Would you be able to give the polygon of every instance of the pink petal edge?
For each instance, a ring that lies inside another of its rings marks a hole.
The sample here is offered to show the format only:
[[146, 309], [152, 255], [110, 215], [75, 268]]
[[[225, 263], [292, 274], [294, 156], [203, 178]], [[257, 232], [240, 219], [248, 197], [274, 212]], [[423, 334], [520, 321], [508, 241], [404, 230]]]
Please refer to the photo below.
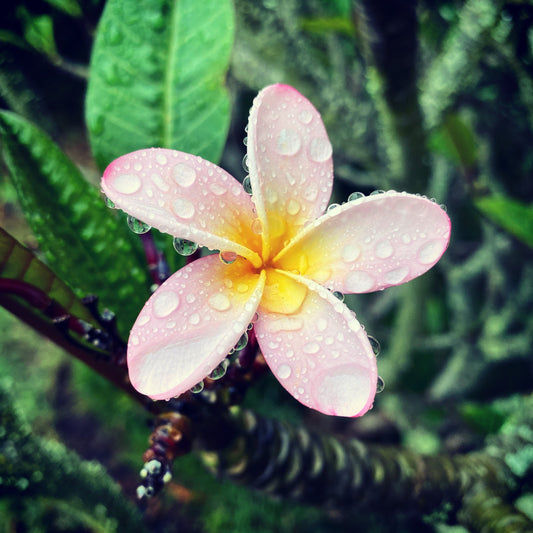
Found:
[[290, 233], [292, 227], [296, 229], [323, 213], [330, 198], [333, 178], [332, 148], [320, 115], [311, 103], [295, 89], [286, 85], [277, 84], [269, 86], [262, 90], [255, 99], [250, 114], [248, 125], [248, 163], [253, 193], [258, 215], [263, 224], [263, 233], [268, 235], [267, 214], [277, 213], [281, 215], [289, 228], [289, 237], [293, 236], [295, 232]]
[[[101, 183], [103, 191], [118, 207], [134, 217], [165, 233], [191, 240], [209, 248], [224, 251], [232, 251], [251, 259], [256, 255], [250, 248], [259, 249], [259, 237], [249, 230], [254, 218], [252, 201], [237, 180], [217, 166], [201, 158], [173, 150], [154, 148], [133, 152], [114, 160], [105, 171]], [[254, 239], [250, 243], [245, 239]]]
[[279, 268], [290, 271], [298, 270], [303, 275], [334, 290], [350, 293], [362, 293], [371, 292], [407, 282], [423, 274], [435, 265], [445, 251], [449, 243], [451, 228], [451, 222], [445, 211], [434, 202], [416, 195], [391, 191], [365, 197], [331, 210], [308, 226], [274, 259]]
[[287, 315], [258, 311], [259, 317], [254, 327], [261, 350], [270, 368], [281, 384], [294, 398], [306, 406], [328, 415], [353, 417], [362, 415], [372, 407], [378, 379], [376, 359], [366, 334], [352, 312], [325, 288], [311, 281], [294, 275], [289, 276], [308, 286], [308, 293], [298, 313]]
[[148, 300], [131, 330], [128, 346], [128, 366], [131, 383], [140, 392], [154, 399], [167, 399], [187, 391], [204, 378], [224, 359], [240, 338], [256, 312], [265, 285], [265, 274], [250, 274], [249, 263], [240, 258], [232, 265], [223, 264], [217, 255], [211, 255], [195, 261], [172, 275]]

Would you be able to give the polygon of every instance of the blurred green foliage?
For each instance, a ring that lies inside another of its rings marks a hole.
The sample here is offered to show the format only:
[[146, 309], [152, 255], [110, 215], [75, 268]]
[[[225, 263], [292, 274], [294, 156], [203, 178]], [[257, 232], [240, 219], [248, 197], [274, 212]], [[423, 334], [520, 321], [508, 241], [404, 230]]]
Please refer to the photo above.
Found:
[[[292, 0], [229, 1], [159, 0], [24, 0], [5, 6], [0, 27], [0, 108], [0, 126], [5, 163], [0, 180], [1, 225], [38, 252], [53, 270], [78, 296], [97, 292], [103, 304], [117, 312], [124, 334], [147, 296], [150, 282], [138, 238], [127, 230], [123, 218], [105, 207], [95, 185], [102, 168], [112, 159], [134, 149], [158, 145], [199, 154], [242, 178], [243, 139], [248, 110], [255, 92], [272, 82], [290, 83], [308, 97], [321, 112], [334, 147], [336, 182], [334, 198], [340, 202], [351, 192], [395, 187], [429, 196], [446, 205], [453, 225], [451, 246], [438, 267], [421, 280], [382, 293], [347, 297], [369, 332], [381, 341], [380, 371], [387, 387], [372, 413], [357, 421], [325, 420], [295, 406], [274, 381], [267, 377], [248, 394], [246, 405], [273, 416], [350, 436], [401, 435], [402, 442], [416, 450], [456, 452], [478, 448], [486, 435], [499, 431], [511, 409], [502, 411], [495, 400], [531, 391], [533, 328], [532, 206], [533, 198], [533, 8], [529, 2], [494, 0], [420, 0], [417, 13], [418, 42], [416, 47], [399, 48], [397, 62], [419, 65], [411, 88], [422, 114], [396, 112], [383, 96], [388, 71], [377, 71], [368, 47], [372, 26], [364, 25], [364, 1]], [[146, 414], [112, 386], [56, 351], [4, 313], [0, 314], [0, 374], [13, 376], [16, 400], [38, 436], [61, 440], [87, 458], [100, 460], [133, 497], [148, 429]], [[193, 456], [177, 462], [173, 486], [146, 515], [155, 531], [173, 531], [178, 520], [183, 531], [348, 531], [356, 525], [367, 531], [401, 531], [403, 523], [382, 518], [335, 514], [273, 501], [255, 493], [211, 479]], [[8, 527], [40, 531], [99, 530], [98, 508], [70, 517], [64, 502], [22, 497], [20, 502], [0, 501], [0, 512], [8, 517]], [[422, 190], [394, 159], [404, 157], [408, 139], [397, 138], [398, 119], [426, 136], [408, 163], [427, 178]], [[30, 230], [23, 223], [6, 176], [11, 176]], [[428, 531], [451, 531], [436, 519], [419, 526]], [[156, 235], [156, 241], [168, 256], [171, 250], [165, 236]], [[517, 456], [518, 463], [527, 465], [530, 458]], [[521, 410], [521, 399], [515, 399], [514, 410]], [[182, 264], [169, 256], [171, 267]]]

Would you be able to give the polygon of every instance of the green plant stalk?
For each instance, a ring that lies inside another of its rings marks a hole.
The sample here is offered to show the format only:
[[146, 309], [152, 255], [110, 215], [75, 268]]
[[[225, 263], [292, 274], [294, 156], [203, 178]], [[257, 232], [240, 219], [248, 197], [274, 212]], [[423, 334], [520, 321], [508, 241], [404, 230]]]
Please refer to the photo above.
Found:
[[417, 67], [418, 55], [416, 2], [407, 2], [396, 0], [362, 0], [358, 5], [356, 14], [367, 62], [367, 89], [375, 101], [381, 118], [384, 136], [384, 147], [390, 162], [390, 168], [393, 186], [419, 192], [426, 190], [430, 172], [426, 133], [424, 127], [422, 111], [419, 103]]

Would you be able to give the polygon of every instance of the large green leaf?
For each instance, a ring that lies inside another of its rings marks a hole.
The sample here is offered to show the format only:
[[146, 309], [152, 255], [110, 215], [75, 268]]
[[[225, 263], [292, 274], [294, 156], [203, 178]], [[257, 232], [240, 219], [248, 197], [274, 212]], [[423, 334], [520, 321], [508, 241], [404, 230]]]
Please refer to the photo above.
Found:
[[177, 149], [217, 162], [225, 142], [230, 119], [229, 100], [224, 84], [225, 73], [228, 67], [234, 32], [234, 16], [231, 0], [109, 0], [100, 21], [93, 49], [86, 105], [86, 112], [91, 144], [96, 160], [102, 168], [115, 158], [137, 149], [156, 146]]
[[98, 327], [89, 311], [77, 297], [69, 286], [60, 280], [48, 266], [38, 259], [34, 253], [20, 243], [2, 228], [0, 228], [0, 278], [22, 281], [35, 287], [62, 306], [65, 311]]
[[25, 215], [48, 263], [57, 275], [72, 287], [78, 295], [95, 294], [99, 296], [103, 304], [117, 313], [120, 327], [124, 333], [130, 326], [148, 295], [149, 279], [143, 264], [143, 256], [135, 235], [105, 206], [98, 190], [87, 182], [78, 169], [45, 134], [21, 117], [9, 112], [0, 112], [0, 132], [2, 137], [5, 160], [16, 188]]
[[508, 197], [501, 195], [491, 195], [479, 199], [475, 201], [476, 207], [494, 222], [500, 226], [515, 237], [531, 247], [533, 247], [533, 206], [525, 204]]

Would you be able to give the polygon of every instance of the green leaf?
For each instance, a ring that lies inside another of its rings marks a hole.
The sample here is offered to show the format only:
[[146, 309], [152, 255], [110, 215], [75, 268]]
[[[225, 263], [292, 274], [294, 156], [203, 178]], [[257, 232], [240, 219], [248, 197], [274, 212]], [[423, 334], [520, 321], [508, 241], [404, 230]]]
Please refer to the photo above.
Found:
[[471, 168], [476, 164], [478, 155], [477, 152], [477, 146], [474, 134], [470, 126], [459, 116], [455, 114], [448, 114], [444, 119], [442, 127], [433, 134], [430, 139], [430, 145], [431, 149], [444, 155], [455, 163], [466, 169]]
[[228, 67], [234, 33], [234, 16], [231, 0], [108, 0], [99, 24], [91, 60], [91, 70], [86, 103], [86, 112], [91, 144], [97, 162], [102, 169], [114, 159], [128, 152], [147, 147], [166, 147], [198, 155], [213, 162], [219, 161], [226, 137], [230, 119], [229, 98], [223, 82]]
[[48, 263], [56, 274], [72, 287], [78, 295], [97, 294], [104, 305], [116, 312], [119, 324], [123, 333], [129, 328], [149, 294], [149, 278], [143, 263], [143, 255], [135, 235], [105, 206], [98, 190], [87, 182], [78, 169], [47, 136], [29, 122], [10, 112], [0, 112], [0, 131], [3, 141], [4, 157], [18, 194], [21, 205], [30, 226]]
[[12, 236], [2, 228], [0, 228], [0, 278], [11, 279], [25, 282], [44, 292], [49, 298], [54, 300], [62, 306], [69, 313], [98, 327], [89, 311], [78, 298], [69, 286], [59, 279], [50, 268], [37, 258], [34, 253], [21, 244]]
[[45, 0], [48, 4], [65, 13], [74, 17], [79, 17], [83, 14], [79, 4], [76, 0]]
[[475, 202], [476, 207], [488, 218], [528, 246], [533, 248], [533, 206], [525, 204], [503, 195], [492, 195], [477, 199]]
[[36, 50], [50, 57], [58, 57], [54, 36], [53, 21], [51, 17], [47, 15], [36, 16], [27, 11], [23, 5], [16, 12], [22, 20], [24, 27], [24, 35], [28, 43]]

